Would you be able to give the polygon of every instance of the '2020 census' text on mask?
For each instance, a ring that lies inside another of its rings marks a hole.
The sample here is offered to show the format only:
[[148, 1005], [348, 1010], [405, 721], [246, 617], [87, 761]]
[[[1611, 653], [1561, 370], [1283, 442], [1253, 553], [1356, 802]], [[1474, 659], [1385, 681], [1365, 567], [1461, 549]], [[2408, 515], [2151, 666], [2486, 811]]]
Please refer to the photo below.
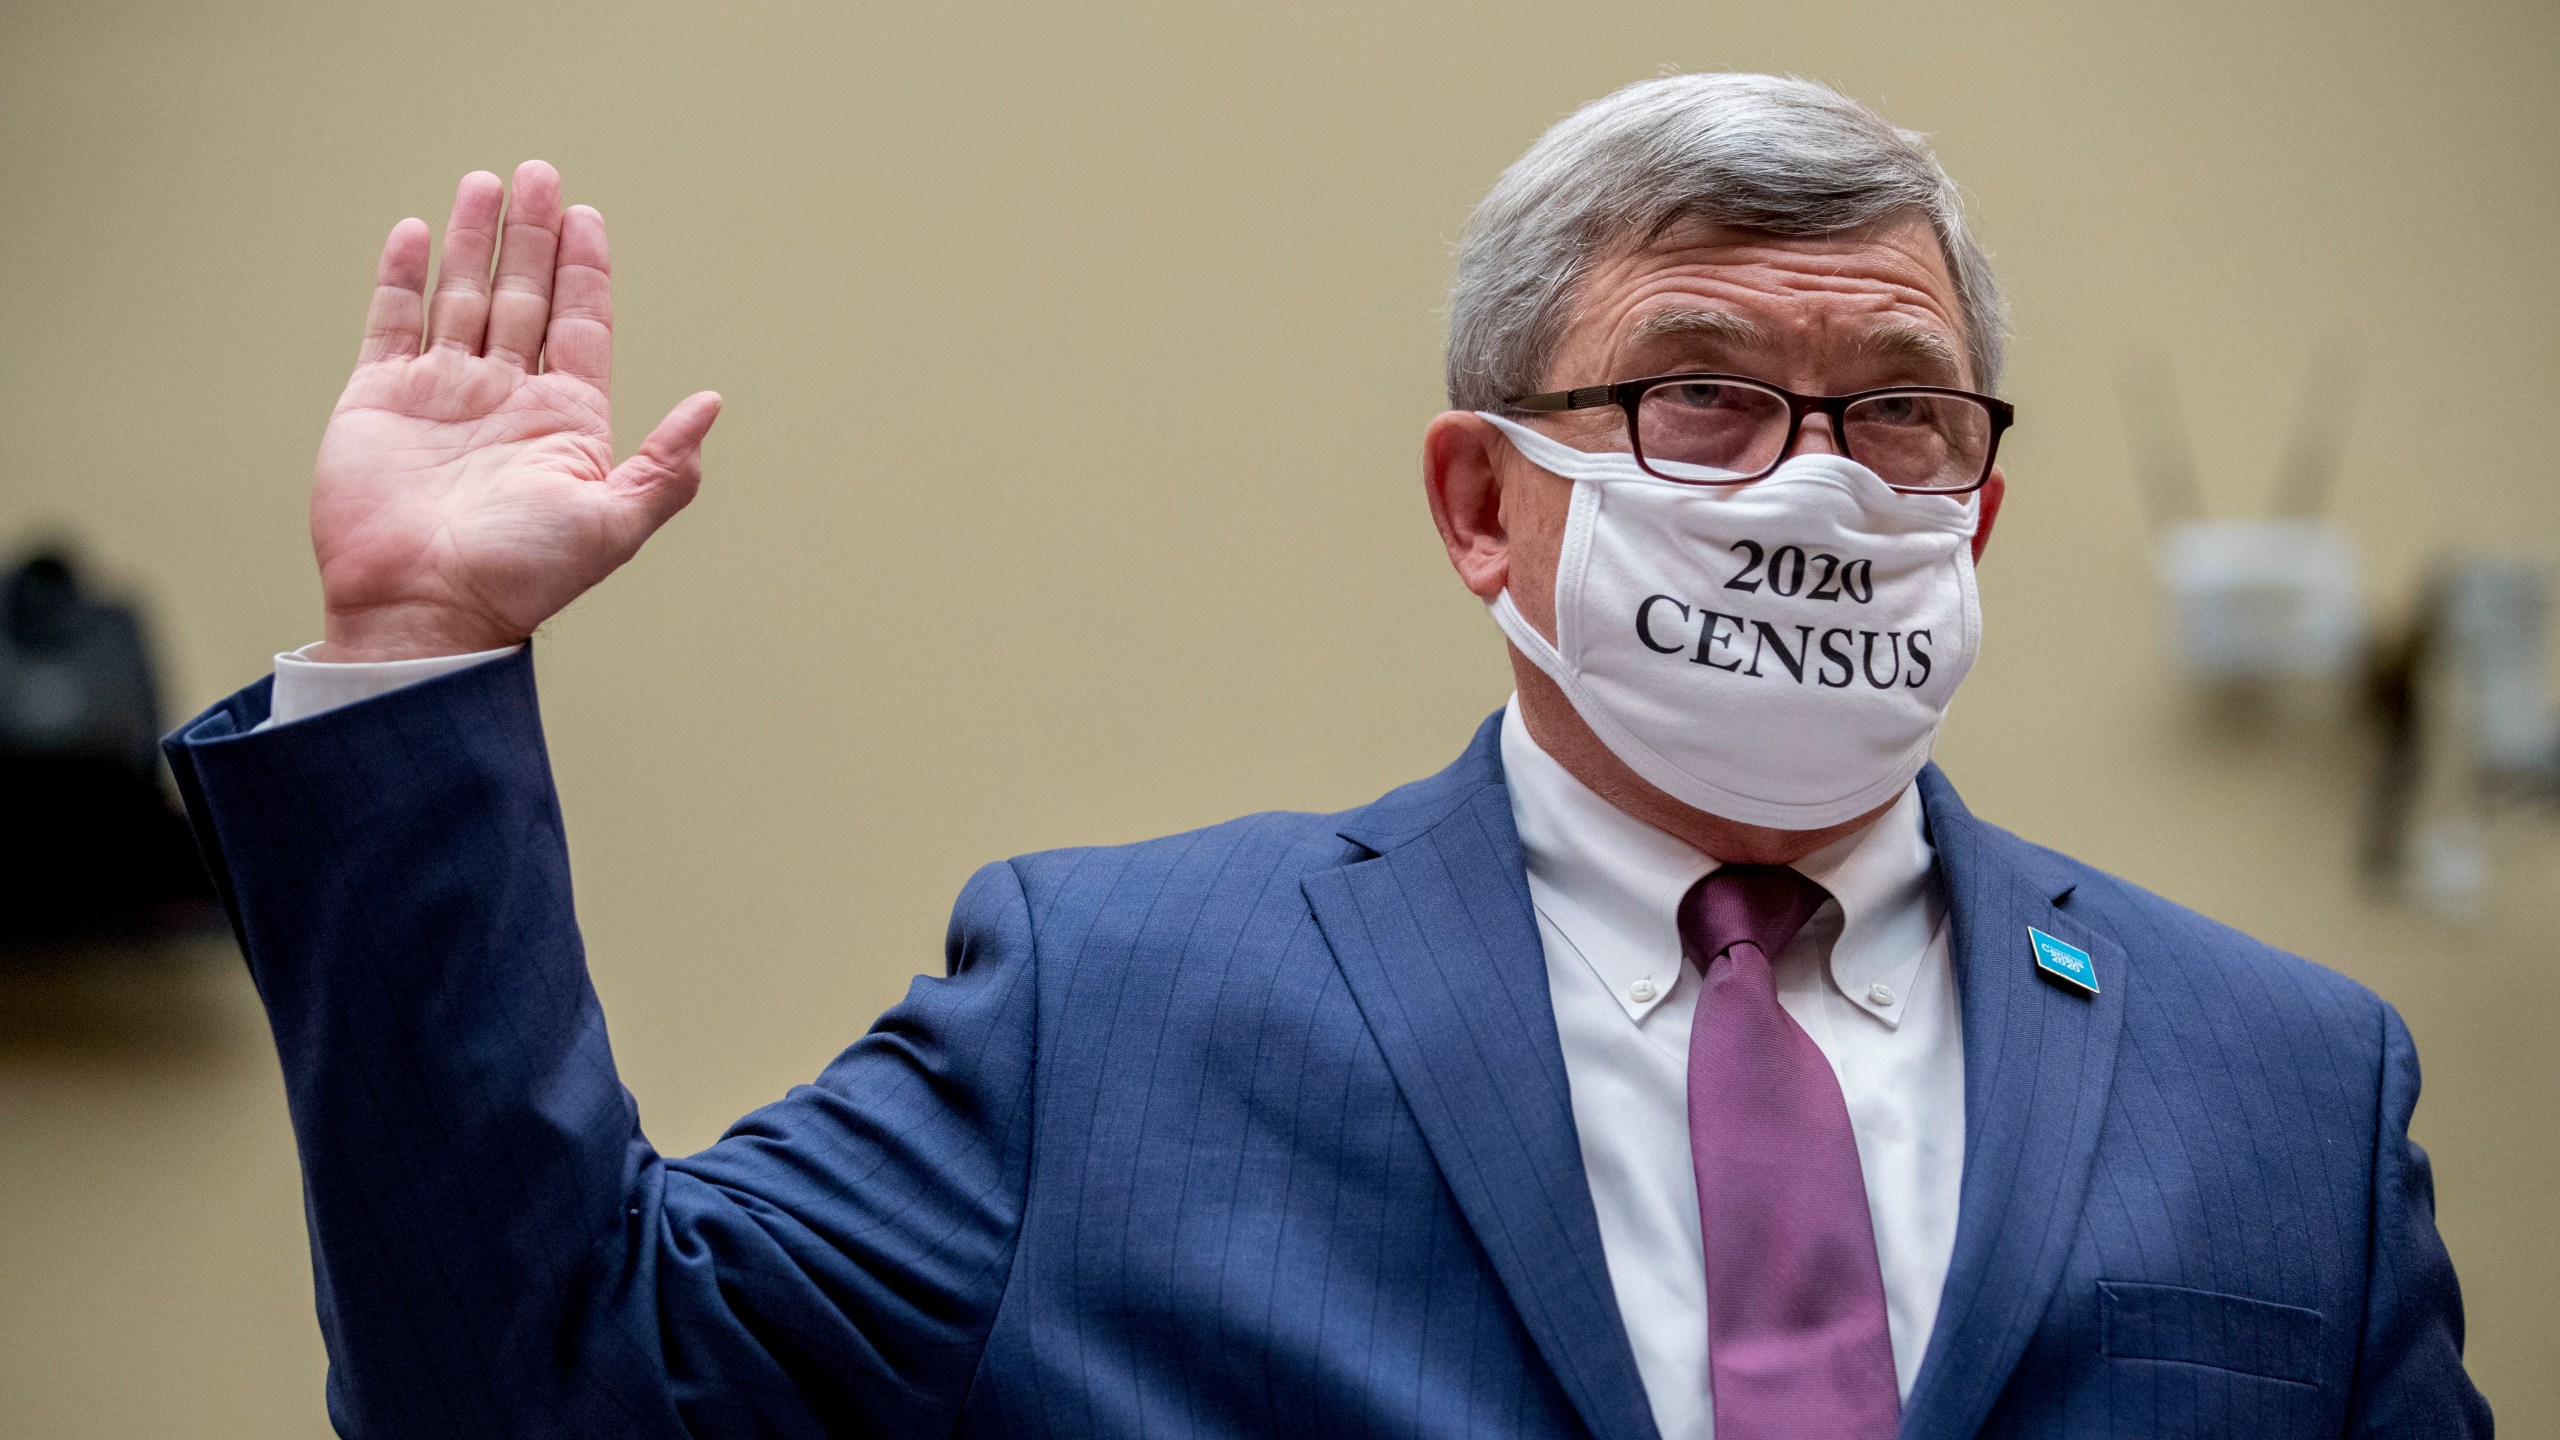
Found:
[[1897, 492], [1864, 466], [1837, 455], [1801, 454], [1750, 485], [1688, 485], [1647, 474], [1627, 452], [1584, 452], [1501, 416], [1488, 415], [1531, 463], [1576, 482], [1556, 573], [1553, 644], [1527, 620], [1506, 590], [1490, 608], [1506, 635], [1561, 687], [1593, 732], [1644, 779], [1686, 804], [1751, 824], [1807, 831], [1851, 820], [1894, 798], [1925, 763], [1946, 708], [1980, 648], [1980, 613], [1970, 543], [1979, 508], [1975, 498]]

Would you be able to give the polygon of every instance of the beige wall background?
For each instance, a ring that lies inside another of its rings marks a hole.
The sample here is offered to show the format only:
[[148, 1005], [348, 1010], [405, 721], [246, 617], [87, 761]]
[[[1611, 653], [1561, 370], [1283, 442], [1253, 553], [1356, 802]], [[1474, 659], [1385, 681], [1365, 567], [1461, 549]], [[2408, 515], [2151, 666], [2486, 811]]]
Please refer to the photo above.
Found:
[[[373, 253], [392, 220], [441, 213], [460, 172], [545, 156], [614, 227], [624, 443], [697, 385], [728, 394], [700, 503], [542, 641], [542, 679], [592, 954], [626, 1076], [661, 1146], [683, 1152], [821, 1065], [938, 956], [947, 902], [976, 863], [1041, 846], [1130, 839], [1266, 807], [1341, 808], [1443, 764], [1508, 687], [1497, 634], [1444, 568], [1416, 485], [1418, 429], [1435, 409], [1447, 245], [1496, 170], [1574, 104], [1666, 67], [1778, 69], [1824, 78], [1929, 132], [1970, 189], [2015, 300], [2013, 494], [1984, 575], [1989, 645], [1941, 749], [1977, 811], [2360, 977], [2404, 1009], [2430, 1066], [2417, 1132], [2437, 1158], [2442, 1224], [2467, 1285], [2475, 1373], [2515, 1435], [2560, 1428], [2553, 984], [2560, 824], [2515, 821], [2487, 912], [2461, 925], [2364, 893], [2349, 864], [2361, 741], [2339, 705], [2215, 722], [2161, 649], [2118, 386], [2146, 355], [2172, 365], [2214, 506], [2253, 513], [2311, 354], [2331, 336], [2362, 336], [2371, 362], [2336, 501], [2364, 542], [2377, 615], [2397, 613], [2424, 562], [2450, 546], [2553, 549], [2560, 513], [2548, 416], [2559, 393], [2560, 11], [2532, 3], [2020, 5], [663, 5], [12, 4], [0, 8], [0, 544], [59, 528], [152, 605], [176, 709], [190, 714], [318, 632], [302, 509], [315, 437], [352, 356]], [[237, 960], [217, 944], [0, 985], [0, 1434], [286, 1436], [326, 1433], [295, 1164], [273, 1058]]]

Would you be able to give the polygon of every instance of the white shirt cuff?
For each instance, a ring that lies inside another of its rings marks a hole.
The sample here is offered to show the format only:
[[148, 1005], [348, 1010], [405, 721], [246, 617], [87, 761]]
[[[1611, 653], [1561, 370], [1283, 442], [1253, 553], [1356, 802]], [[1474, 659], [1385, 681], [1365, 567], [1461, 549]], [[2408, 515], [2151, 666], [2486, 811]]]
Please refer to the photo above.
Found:
[[399, 688], [513, 654], [521, 645], [464, 654], [378, 662], [326, 662], [306, 657], [321, 641], [294, 651], [276, 655], [269, 717], [255, 729], [287, 724], [386, 693]]

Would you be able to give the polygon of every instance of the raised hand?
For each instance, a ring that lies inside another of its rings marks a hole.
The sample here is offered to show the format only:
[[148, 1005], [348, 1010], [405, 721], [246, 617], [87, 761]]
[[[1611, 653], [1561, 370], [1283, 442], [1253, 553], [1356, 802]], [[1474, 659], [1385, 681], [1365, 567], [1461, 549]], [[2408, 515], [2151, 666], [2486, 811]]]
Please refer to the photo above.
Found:
[[318, 458], [310, 521], [326, 606], [324, 659], [354, 661], [452, 654], [515, 644], [631, 557], [651, 533], [691, 500], [700, 482], [700, 447], [719, 410], [720, 396], [706, 390], [677, 403], [629, 459], [615, 466], [608, 397], [611, 341], [610, 274], [602, 218], [586, 205], [562, 211], [559, 176], [547, 163], [520, 165], [500, 238], [501, 182], [479, 171], [459, 182], [433, 302], [427, 298], [429, 235], [422, 220], [401, 220], [386, 239], [358, 364], [329, 421]]

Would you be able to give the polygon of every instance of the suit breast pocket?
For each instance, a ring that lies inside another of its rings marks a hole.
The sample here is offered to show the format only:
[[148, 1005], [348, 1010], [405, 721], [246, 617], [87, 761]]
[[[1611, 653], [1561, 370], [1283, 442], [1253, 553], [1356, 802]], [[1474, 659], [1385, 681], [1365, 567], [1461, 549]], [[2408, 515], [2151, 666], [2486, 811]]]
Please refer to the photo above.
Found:
[[2169, 1285], [2100, 1281], [2102, 1346], [2109, 1358], [2199, 1365], [2236, 1373], [2307, 1385], [2319, 1385], [2323, 1317], [2320, 1311], [2223, 1293]]

